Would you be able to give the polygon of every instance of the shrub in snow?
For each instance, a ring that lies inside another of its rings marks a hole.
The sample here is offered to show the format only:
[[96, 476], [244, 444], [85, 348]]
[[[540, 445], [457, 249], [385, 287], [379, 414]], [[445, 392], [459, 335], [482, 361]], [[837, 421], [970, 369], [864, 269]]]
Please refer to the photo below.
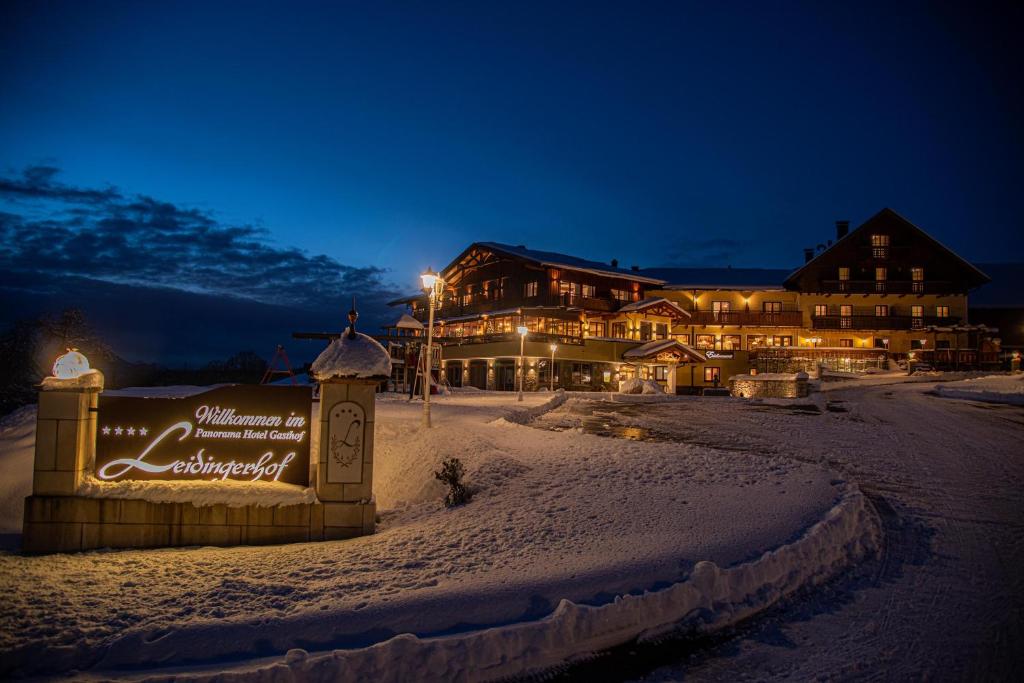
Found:
[[631, 378], [621, 381], [620, 384], [619, 393], [628, 394], [639, 394], [643, 392], [644, 381], [637, 378]]
[[654, 380], [643, 380], [641, 394], [662, 394], [664, 392], [660, 385]]
[[468, 503], [472, 496], [472, 491], [461, 481], [464, 474], [464, 466], [458, 458], [451, 458], [443, 461], [441, 470], [434, 473], [435, 478], [448, 486], [449, 490], [445, 497], [444, 503], [446, 507], [452, 507]]

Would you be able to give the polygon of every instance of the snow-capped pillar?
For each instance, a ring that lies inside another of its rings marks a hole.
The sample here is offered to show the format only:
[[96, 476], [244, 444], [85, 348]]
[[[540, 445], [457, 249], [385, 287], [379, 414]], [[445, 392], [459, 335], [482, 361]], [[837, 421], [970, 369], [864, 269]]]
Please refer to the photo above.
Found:
[[32, 495], [57, 496], [75, 495], [86, 472], [91, 471], [95, 458], [98, 395], [103, 390], [103, 375], [97, 370], [90, 370], [85, 357], [73, 350], [59, 358], [54, 367], [54, 375], [44, 379], [39, 391]]
[[353, 309], [349, 314], [350, 326], [339, 338], [332, 341], [311, 366], [311, 375], [321, 383], [319, 410], [319, 454], [316, 466], [316, 492], [323, 509], [323, 538], [327, 540], [357, 536], [374, 532], [375, 506], [372, 489], [376, 387], [391, 375], [391, 356], [377, 341], [354, 330], [357, 313]]

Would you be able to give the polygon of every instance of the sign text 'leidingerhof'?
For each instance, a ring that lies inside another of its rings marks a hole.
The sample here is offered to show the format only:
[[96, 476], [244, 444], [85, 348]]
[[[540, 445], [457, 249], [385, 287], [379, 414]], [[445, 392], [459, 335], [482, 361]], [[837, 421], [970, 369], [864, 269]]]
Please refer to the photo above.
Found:
[[276, 481], [304, 486], [308, 485], [312, 388], [296, 386], [237, 386], [221, 387], [183, 398], [152, 398], [101, 395], [99, 403], [96, 460], [96, 476], [103, 480], [145, 479]]

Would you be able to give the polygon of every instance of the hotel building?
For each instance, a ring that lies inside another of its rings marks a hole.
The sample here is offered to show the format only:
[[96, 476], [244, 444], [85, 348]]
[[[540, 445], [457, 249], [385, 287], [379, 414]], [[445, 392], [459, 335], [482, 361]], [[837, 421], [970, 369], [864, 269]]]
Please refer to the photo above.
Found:
[[[826, 368], [854, 373], [905, 359], [954, 369], [998, 364], [998, 342], [990, 329], [968, 323], [968, 292], [989, 280], [982, 272], [889, 208], [883, 210], [851, 232], [847, 222], [837, 222], [834, 240], [805, 251], [805, 263], [793, 272], [745, 269], [629, 269], [561, 254], [490, 242], [473, 243], [441, 271], [445, 291], [435, 310], [435, 337], [441, 348], [434, 371], [451, 385], [503, 390], [517, 389], [521, 372], [525, 390], [554, 386], [574, 390], [613, 390], [626, 377], [654, 378], [670, 392], [696, 392], [725, 382], [732, 374]], [[412, 317], [424, 324], [428, 318], [428, 298], [421, 293], [391, 303], [406, 306]], [[517, 331], [521, 325], [529, 331], [522, 341]]]

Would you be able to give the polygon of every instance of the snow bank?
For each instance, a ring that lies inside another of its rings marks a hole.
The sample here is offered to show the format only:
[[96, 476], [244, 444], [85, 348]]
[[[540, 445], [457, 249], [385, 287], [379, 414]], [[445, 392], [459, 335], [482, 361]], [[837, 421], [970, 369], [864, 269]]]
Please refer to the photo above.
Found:
[[649, 395], [663, 394], [664, 392], [661, 386], [656, 381], [648, 379], [643, 381], [641, 393]]
[[567, 395], [563, 389], [557, 389], [550, 398], [540, 405], [520, 410], [515, 410], [498, 420], [503, 420], [511, 423], [524, 425], [527, 424], [541, 415], [562, 405], [567, 400]]
[[[611, 602], [600, 606], [579, 605], [563, 598], [550, 616], [534, 621], [443, 637], [423, 638], [406, 633], [366, 648], [312, 655], [295, 648], [284, 657], [248, 665], [237, 673], [252, 681], [311, 680], [335, 679], [387, 681], [490, 681], [540, 672], [595, 651], [681, 629], [705, 634], [729, 627], [769, 607], [801, 588], [822, 583], [876, 550], [881, 533], [859, 490], [850, 489], [830, 512], [795, 541], [762, 554], [757, 560], [723, 568], [710, 561], [697, 562], [687, 579], [661, 590], [618, 596]], [[222, 681], [236, 672], [188, 673], [178, 671], [175, 678], [182, 681]], [[164, 680], [163, 674], [142, 680]]]
[[637, 378], [631, 378], [620, 381], [619, 389], [619, 393], [626, 394], [645, 394], [650, 395], [663, 394], [664, 390], [655, 380], [644, 380]]
[[24, 508], [24, 498], [31, 494], [33, 473], [37, 407], [32, 405], [21, 408], [0, 419], [0, 533], [21, 533]]
[[354, 338], [349, 338], [349, 327], [339, 338], [333, 340], [311, 365], [310, 374], [318, 380], [333, 378], [385, 378], [391, 375], [391, 359], [389, 354], [380, 343], [367, 335], [358, 332]]
[[1024, 373], [1015, 375], [993, 375], [936, 385], [933, 390], [933, 394], [946, 398], [964, 399], [992, 403], [1000, 403], [1014, 405], [1024, 405]]

